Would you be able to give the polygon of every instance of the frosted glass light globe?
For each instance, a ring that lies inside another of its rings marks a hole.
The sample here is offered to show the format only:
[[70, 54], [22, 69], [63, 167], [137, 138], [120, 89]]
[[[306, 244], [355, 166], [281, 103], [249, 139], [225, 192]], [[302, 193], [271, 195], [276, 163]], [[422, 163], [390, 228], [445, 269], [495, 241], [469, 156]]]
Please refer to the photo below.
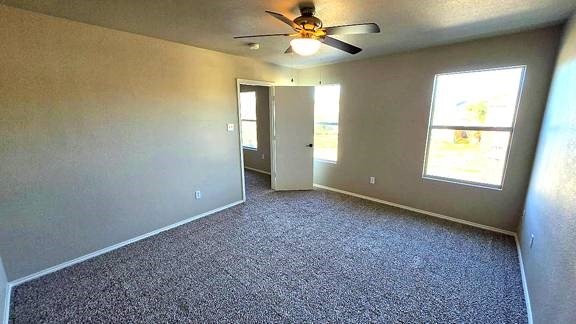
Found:
[[316, 39], [310, 38], [296, 38], [292, 39], [290, 43], [293, 51], [302, 56], [309, 56], [315, 54], [319, 49], [322, 43]]

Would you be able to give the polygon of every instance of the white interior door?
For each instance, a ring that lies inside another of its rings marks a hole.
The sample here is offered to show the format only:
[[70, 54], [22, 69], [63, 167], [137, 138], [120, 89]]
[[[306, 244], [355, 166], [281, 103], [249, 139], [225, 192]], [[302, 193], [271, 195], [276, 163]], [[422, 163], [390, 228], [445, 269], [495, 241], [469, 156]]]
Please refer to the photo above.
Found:
[[313, 151], [314, 121], [314, 87], [306, 86], [275, 86], [273, 119], [274, 131], [272, 138], [273, 152], [273, 167], [272, 188], [276, 190], [313, 190]]

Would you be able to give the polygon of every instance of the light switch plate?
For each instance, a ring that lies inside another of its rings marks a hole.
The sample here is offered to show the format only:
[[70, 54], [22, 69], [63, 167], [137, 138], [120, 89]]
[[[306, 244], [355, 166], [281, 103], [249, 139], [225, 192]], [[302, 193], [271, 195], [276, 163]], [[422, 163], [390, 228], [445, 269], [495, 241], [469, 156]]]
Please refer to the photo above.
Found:
[[227, 125], [227, 129], [229, 132], [234, 131], [234, 124], [232, 123], [228, 123]]

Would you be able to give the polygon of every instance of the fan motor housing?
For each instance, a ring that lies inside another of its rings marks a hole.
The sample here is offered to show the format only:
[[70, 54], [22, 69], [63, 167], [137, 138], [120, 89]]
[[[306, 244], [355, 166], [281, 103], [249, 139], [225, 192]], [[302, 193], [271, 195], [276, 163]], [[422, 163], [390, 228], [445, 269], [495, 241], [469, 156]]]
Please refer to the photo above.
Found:
[[322, 28], [322, 21], [318, 18], [314, 16], [314, 8], [302, 8], [301, 11], [302, 15], [294, 19], [294, 23], [301, 27], [305, 30], [310, 31], [315, 31]]

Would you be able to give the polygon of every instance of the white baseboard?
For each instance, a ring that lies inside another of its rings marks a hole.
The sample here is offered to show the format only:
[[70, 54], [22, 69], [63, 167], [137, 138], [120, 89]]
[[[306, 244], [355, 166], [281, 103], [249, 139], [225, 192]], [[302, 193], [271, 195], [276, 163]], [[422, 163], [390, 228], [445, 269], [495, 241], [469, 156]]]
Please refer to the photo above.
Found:
[[501, 229], [494, 227], [473, 222], [464, 220], [457, 218], [436, 213], [411, 207], [367, 196], [322, 185], [314, 184], [314, 187], [348, 195], [392, 206], [435, 217], [467, 225], [491, 231], [508, 235], [513, 236], [517, 235], [514, 232], [506, 230]]
[[3, 306], [4, 308], [3, 318], [1, 319], [0, 319], [2, 324], [8, 324], [9, 322], [10, 302], [12, 285], [9, 282], [7, 285], [4, 293], [6, 294], [4, 300], [5, 302]]
[[522, 256], [522, 252], [520, 244], [518, 237], [518, 235], [515, 235], [515, 239], [517, 250], [519, 261], [520, 268], [521, 272], [521, 276], [526, 306], [527, 311], [528, 321], [529, 324], [533, 324], [533, 317], [532, 313], [531, 304], [528, 288], [527, 281], [525, 273], [524, 264]]
[[201, 218], [215, 213], [245, 202], [241, 200], [209, 211], [189, 218], [181, 221], [133, 238], [113, 245], [88, 254], [46, 269], [18, 279], [9, 282], [10, 287], [14, 287], [25, 282], [35, 279], [53, 272], [57, 271], [75, 264], [92, 258], [114, 250], [124, 246], [130, 244], [171, 229]]
[[257, 169], [249, 167], [244, 166], [245, 169], [253, 171], [264, 174], [271, 175], [271, 173], [270, 172]]

